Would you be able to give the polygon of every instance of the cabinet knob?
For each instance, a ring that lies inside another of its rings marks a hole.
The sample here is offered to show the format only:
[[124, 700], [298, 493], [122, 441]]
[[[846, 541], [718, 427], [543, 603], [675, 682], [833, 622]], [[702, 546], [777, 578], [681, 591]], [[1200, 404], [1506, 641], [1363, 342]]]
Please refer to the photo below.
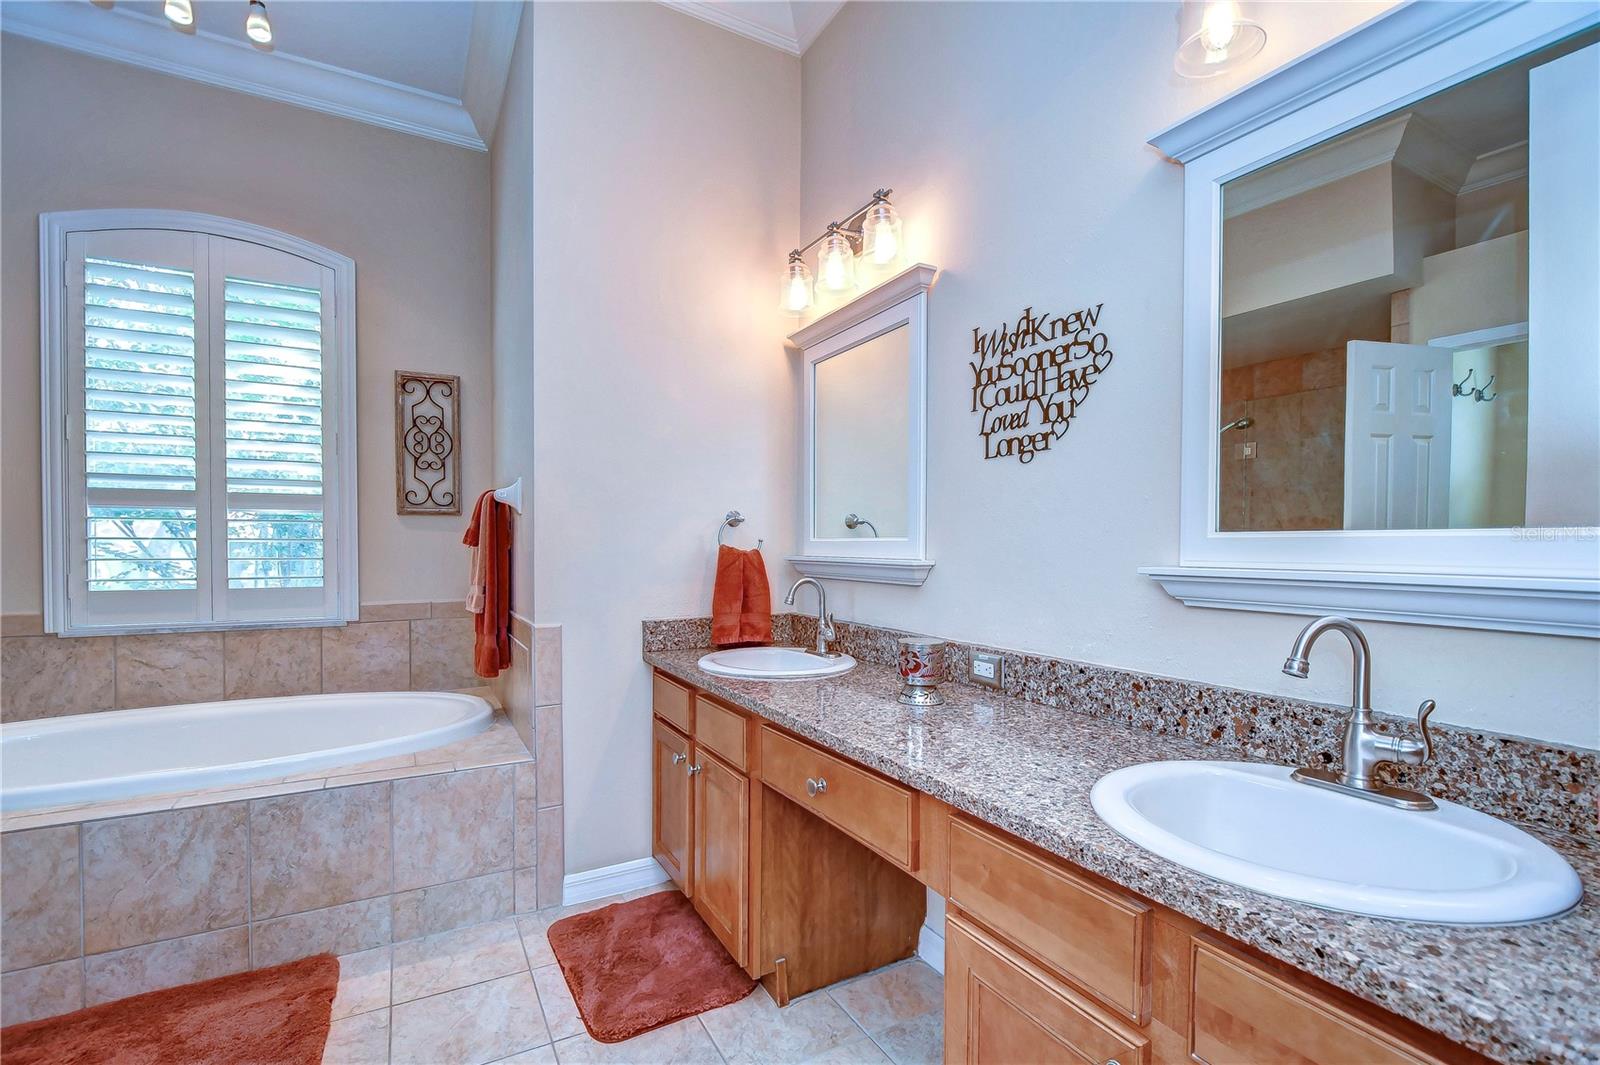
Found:
[[672, 753], [672, 765], [675, 766], [681, 764], [687, 760], [687, 755], [682, 753]]
[[827, 784], [826, 779], [822, 777], [813, 779], [809, 777], [806, 781], [806, 788], [809, 796], [814, 797], [825, 793], [827, 789]]
[[693, 776], [699, 774], [702, 770], [703, 766], [696, 764], [687, 767], [687, 771], [688, 775]]

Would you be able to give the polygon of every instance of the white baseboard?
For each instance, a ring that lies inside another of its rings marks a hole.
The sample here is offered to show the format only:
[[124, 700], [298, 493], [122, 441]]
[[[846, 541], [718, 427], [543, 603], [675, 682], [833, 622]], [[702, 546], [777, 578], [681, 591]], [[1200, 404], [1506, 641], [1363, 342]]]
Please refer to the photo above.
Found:
[[573, 905], [668, 882], [670, 878], [653, 857], [639, 859], [568, 875], [563, 880], [562, 905]]
[[920, 927], [917, 949], [917, 956], [943, 976], [945, 968], [945, 938], [940, 934], [925, 924]]

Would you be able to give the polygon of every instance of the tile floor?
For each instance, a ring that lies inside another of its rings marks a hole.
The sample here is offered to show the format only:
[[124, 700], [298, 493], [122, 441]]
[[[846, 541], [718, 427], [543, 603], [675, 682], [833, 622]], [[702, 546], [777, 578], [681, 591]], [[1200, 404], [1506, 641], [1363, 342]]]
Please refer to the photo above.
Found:
[[617, 1044], [599, 1044], [586, 1033], [545, 935], [550, 924], [564, 916], [662, 889], [651, 890], [486, 923], [345, 956], [323, 1065], [574, 1065], [579, 1062], [618, 1065], [754, 1065], [758, 1063], [847, 1063], [851, 1065], [937, 1065], [942, 1059], [942, 980], [925, 962], [913, 958], [797, 999], [781, 1012], [761, 987], [744, 1000]]

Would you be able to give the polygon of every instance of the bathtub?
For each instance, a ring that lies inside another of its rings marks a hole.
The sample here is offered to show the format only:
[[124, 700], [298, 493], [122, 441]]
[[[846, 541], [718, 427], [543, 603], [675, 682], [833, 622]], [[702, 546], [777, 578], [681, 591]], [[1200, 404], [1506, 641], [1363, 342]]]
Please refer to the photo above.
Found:
[[85, 714], [0, 725], [0, 811], [9, 812], [284, 778], [320, 769], [417, 752], [463, 739], [488, 728], [493, 714], [490, 704], [478, 696], [441, 692], [390, 692], [315, 695], [191, 704]]

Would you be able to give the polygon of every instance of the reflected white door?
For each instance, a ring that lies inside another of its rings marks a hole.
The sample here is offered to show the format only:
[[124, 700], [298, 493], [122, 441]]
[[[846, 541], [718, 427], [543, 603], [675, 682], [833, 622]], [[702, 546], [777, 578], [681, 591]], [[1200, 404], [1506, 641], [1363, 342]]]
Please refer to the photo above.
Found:
[[1448, 527], [1451, 412], [1451, 370], [1453, 353], [1447, 349], [1418, 345], [1353, 340], [1347, 344], [1344, 527], [1351, 529], [1411, 529]]

